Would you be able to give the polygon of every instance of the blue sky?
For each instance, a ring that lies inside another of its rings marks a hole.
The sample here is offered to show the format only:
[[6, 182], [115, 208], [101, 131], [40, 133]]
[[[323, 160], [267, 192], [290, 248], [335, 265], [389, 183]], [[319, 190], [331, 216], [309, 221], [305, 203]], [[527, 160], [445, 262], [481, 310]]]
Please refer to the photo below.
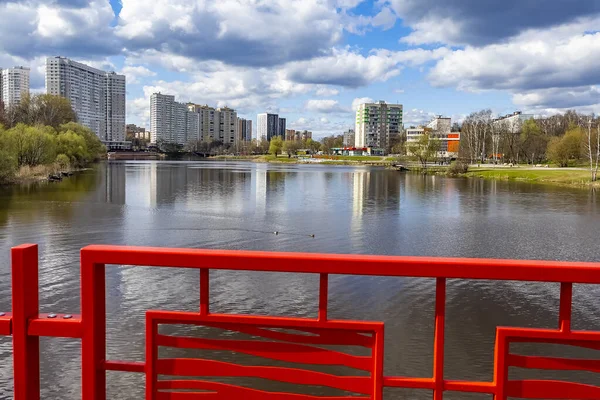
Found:
[[0, 0], [0, 66], [29, 65], [32, 69], [32, 90], [43, 91], [45, 57], [60, 55], [128, 75], [128, 122], [149, 126], [149, 96], [156, 91], [175, 95], [179, 100], [236, 108], [240, 116], [255, 119], [258, 112], [275, 111], [288, 120], [288, 127], [315, 131], [316, 137], [340, 133], [353, 125], [355, 106], [369, 100], [403, 103], [405, 110], [405, 125], [422, 124], [438, 113], [459, 121], [473, 111], [489, 107], [498, 115], [518, 110], [549, 115], [570, 109], [600, 113], [600, 32], [600, 0], [553, 0], [540, 7], [540, 0], [364, 0], [121, 0], [34, 0], [22, 1]]

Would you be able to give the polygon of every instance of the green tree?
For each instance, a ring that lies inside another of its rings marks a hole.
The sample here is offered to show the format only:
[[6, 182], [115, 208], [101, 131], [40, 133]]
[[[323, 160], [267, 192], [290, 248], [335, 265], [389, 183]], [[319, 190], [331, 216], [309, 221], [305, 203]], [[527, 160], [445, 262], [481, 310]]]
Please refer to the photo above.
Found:
[[428, 134], [423, 134], [416, 141], [407, 143], [407, 150], [409, 154], [417, 158], [417, 159], [421, 164], [423, 168], [427, 168], [427, 162], [430, 160], [435, 158], [441, 146], [441, 143], [439, 139], [433, 138]]
[[12, 149], [12, 144], [9, 139], [7, 133], [4, 129], [2, 125], [0, 125], [0, 184], [9, 182], [13, 178], [18, 166], [17, 160]]
[[35, 124], [50, 126], [56, 129], [61, 125], [76, 121], [76, 115], [72, 108], [69, 100], [65, 98], [48, 94], [41, 94], [33, 97], [33, 112], [35, 116]]
[[269, 150], [270, 145], [268, 141], [264, 139], [262, 139], [257, 143], [258, 151], [261, 154], [266, 154], [270, 151]]
[[321, 150], [321, 143], [310, 138], [303, 140], [303, 148], [311, 150], [312, 153], [315, 153]]
[[13, 127], [20, 123], [28, 125], [39, 125], [50, 126], [56, 129], [61, 125], [69, 122], [76, 121], [76, 116], [72, 108], [69, 100], [65, 98], [48, 94], [40, 94], [35, 96], [25, 95], [18, 104], [7, 108], [4, 112], [3, 118], [9, 127]]
[[82, 137], [85, 141], [87, 150], [86, 163], [99, 160], [106, 152], [106, 148], [92, 130], [80, 124], [74, 122], [70, 122], [65, 124], [61, 124], [58, 129], [59, 134], [70, 131]]
[[566, 132], [564, 136], [551, 138], [547, 148], [547, 158], [561, 167], [567, 167], [572, 160], [579, 160], [581, 157], [581, 152], [583, 137], [582, 129], [579, 127], [574, 127]]
[[271, 139], [269, 147], [269, 153], [276, 156], [277, 157], [279, 153], [280, 154], [283, 147], [283, 141], [280, 136], [276, 136]]
[[57, 135], [57, 153], [66, 155], [69, 158], [71, 165], [78, 166], [82, 166], [86, 164], [89, 156], [85, 140], [84, 138], [71, 131], [66, 131]]
[[283, 141], [283, 150], [289, 155], [296, 155], [298, 151], [302, 146], [302, 142], [293, 140]]
[[55, 157], [55, 136], [43, 127], [34, 127], [19, 123], [13, 128], [9, 130], [5, 133], [8, 142], [7, 146], [12, 150], [12, 154], [17, 160], [19, 166], [27, 165], [34, 166], [52, 162]]
[[546, 152], [548, 142], [546, 137], [542, 134], [541, 130], [534, 119], [530, 119], [525, 121], [522, 127], [520, 141], [521, 139], [521, 149], [525, 157], [532, 165], [538, 160], [542, 160]]
[[56, 158], [56, 162], [62, 170], [68, 170], [70, 166], [70, 160], [68, 156], [64, 154], [59, 154]]

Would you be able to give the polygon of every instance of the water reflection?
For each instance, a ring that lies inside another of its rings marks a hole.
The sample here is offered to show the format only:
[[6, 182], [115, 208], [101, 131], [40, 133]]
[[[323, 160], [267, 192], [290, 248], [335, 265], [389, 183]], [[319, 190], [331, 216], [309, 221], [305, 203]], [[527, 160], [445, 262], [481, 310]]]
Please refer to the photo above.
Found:
[[[496, 182], [413, 175], [375, 168], [200, 162], [110, 162], [59, 183], [0, 188], [0, 310], [10, 310], [10, 247], [27, 242], [40, 243], [40, 279], [42, 311], [73, 312], [79, 311], [79, 281], [78, 250], [89, 243], [282, 251], [582, 260], [600, 261], [597, 250], [598, 205], [595, 192], [509, 182]], [[489, 379], [495, 326], [499, 324], [519, 326], [554, 326], [558, 301], [557, 285], [451, 281], [448, 291], [447, 364], [448, 377]], [[431, 375], [433, 324], [433, 280], [421, 279], [397, 279], [338, 276], [331, 279], [331, 317], [381, 320], [386, 323], [386, 374]], [[198, 305], [198, 277], [195, 271], [110, 267], [107, 272], [109, 356], [143, 360], [143, 311], [149, 308], [196, 310]], [[215, 311], [245, 313], [314, 316], [316, 312], [316, 276], [217, 272], [211, 275], [212, 306]], [[48, 344], [43, 355], [45, 398], [78, 398], [78, 364], [70, 356], [78, 352], [77, 342]], [[586, 286], [577, 289], [576, 325], [583, 329], [597, 328], [600, 318], [597, 301], [599, 289]], [[0, 398], [10, 398], [10, 346], [0, 338]], [[114, 398], [135, 398], [144, 392], [120, 374], [111, 390]], [[59, 363], [66, 383], [49, 366]]]

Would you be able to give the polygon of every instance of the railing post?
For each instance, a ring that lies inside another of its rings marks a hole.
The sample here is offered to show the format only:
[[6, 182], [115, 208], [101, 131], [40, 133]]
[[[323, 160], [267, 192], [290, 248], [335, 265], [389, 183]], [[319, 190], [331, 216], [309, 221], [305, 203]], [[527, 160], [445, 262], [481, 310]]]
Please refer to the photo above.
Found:
[[12, 304], [13, 314], [12, 327], [14, 359], [14, 400], [39, 400], [40, 396], [40, 339], [36, 336], [27, 336], [28, 319], [37, 317], [39, 310], [38, 272], [38, 246], [33, 244], [26, 244], [19, 246], [13, 247], [11, 251], [12, 261]]
[[445, 326], [446, 286], [446, 278], [436, 278], [436, 292], [435, 315], [434, 346], [434, 363], [433, 378], [435, 386], [433, 400], [443, 400], [444, 384], [444, 358]]
[[82, 248], [81, 255], [81, 309], [83, 329], [82, 346], [82, 400], [106, 400], [106, 374], [104, 364], [106, 356], [106, 310], [105, 287], [105, 265], [96, 263], [86, 250]]

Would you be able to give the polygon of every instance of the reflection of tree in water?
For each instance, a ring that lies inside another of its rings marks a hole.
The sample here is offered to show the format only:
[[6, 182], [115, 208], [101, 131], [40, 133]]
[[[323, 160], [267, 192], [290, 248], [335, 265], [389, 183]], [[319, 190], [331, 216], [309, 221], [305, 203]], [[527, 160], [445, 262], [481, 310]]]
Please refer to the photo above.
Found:
[[[9, 216], [21, 218], [20, 222], [28, 222], [37, 220], [41, 214], [62, 221], [69, 219], [74, 211], [72, 207], [62, 206], [69, 203], [85, 201], [87, 195], [94, 191], [98, 183], [98, 170], [88, 170], [57, 183], [39, 182], [33, 182], [26, 184], [8, 186], [2, 187], [2, 194], [0, 198], [0, 226], [4, 226], [8, 221]], [[43, 203], [55, 205], [51, 207], [39, 206]], [[18, 210], [22, 212], [10, 212]]]

